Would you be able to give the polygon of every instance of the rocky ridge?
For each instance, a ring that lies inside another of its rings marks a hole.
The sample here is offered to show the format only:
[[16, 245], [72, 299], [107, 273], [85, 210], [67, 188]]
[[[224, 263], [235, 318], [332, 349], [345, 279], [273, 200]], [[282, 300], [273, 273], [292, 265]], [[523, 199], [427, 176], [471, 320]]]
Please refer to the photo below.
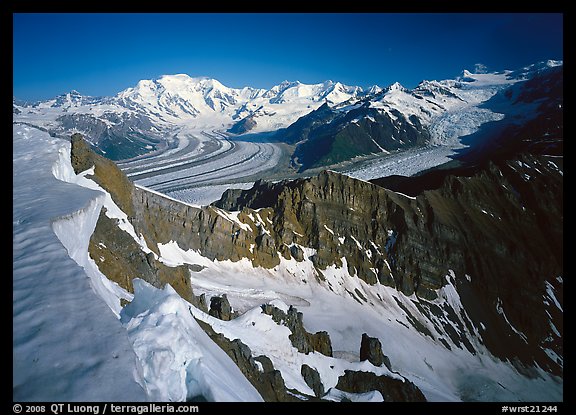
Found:
[[[414, 294], [423, 300], [434, 300], [439, 289], [447, 283], [445, 276], [450, 274], [470, 316], [469, 328], [490, 322], [490, 328], [482, 337], [487, 347], [495, 354], [504, 358], [517, 358], [529, 365], [534, 363], [560, 374], [562, 363], [549, 360], [542, 348], [551, 347], [562, 355], [561, 336], [553, 335], [549, 326], [553, 323], [561, 334], [562, 318], [556, 309], [549, 309], [541, 299], [550, 284], [558, 294], [562, 288], [559, 276], [563, 275], [562, 222], [562, 186], [563, 180], [561, 160], [556, 155], [524, 153], [509, 159], [487, 162], [462, 176], [444, 175], [437, 188], [423, 191], [415, 196], [408, 196], [328, 171], [312, 178], [272, 184], [259, 182], [250, 190], [225, 193], [217, 206], [249, 213], [248, 209], [273, 210], [270, 237], [274, 237], [274, 246], [304, 246], [315, 250], [310, 259], [318, 270], [318, 278], [322, 279], [322, 270], [331, 265], [341, 266], [345, 257], [349, 272], [368, 283], [392, 286], [408, 295]], [[502, 318], [501, 303], [507, 304], [506, 319]], [[429, 303], [427, 312], [434, 314], [436, 305]], [[460, 337], [461, 344], [473, 350], [464, 338]], [[360, 302], [364, 301], [357, 293], [349, 292]], [[526, 340], [515, 332], [525, 333]]]
[[[349, 273], [371, 285], [382, 284], [419, 298], [419, 311], [433, 322], [438, 315], [447, 314], [452, 322], [436, 329], [451, 340], [451, 344], [442, 339], [446, 348], [458, 347], [477, 352], [466, 336], [484, 326], [480, 341], [496, 356], [513, 361], [523, 371], [535, 364], [555, 374], [562, 374], [562, 361], [551, 359], [546, 349], [562, 357], [562, 312], [551, 305], [542, 294], [553, 290], [562, 304], [562, 217], [562, 160], [548, 152], [527, 152], [479, 165], [462, 176], [446, 174], [433, 187], [418, 191], [409, 196], [400, 192], [406, 183], [397, 184], [395, 191], [328, 171], [311, 178], [274, 183], [256, 182], [251, 190], [229, 191], [213, 206], [199, 207], [187, 205], [131, 184], [113, 163], [95, 154], [79, 136], [72, 138], [72, 162], [76, 173], [94, 167], [92, 178], [108, 191], [152, 252], [132, 254], [137, 247], [114, 246], [106, 237], [114, 226], [103, 214], [91, 241], [91, 254], [106, 275], [120, 273], [108, 265], [119, 260], [97, 261], [103, 245], [113, 254], [130, 258], [120, 268], [131, 271], [116, 278], [128, 290], [130, 275], [142, 275], [155, 285], [172, 284], [183, 298], [198, 302], [189, 285], [187, 275], [194, 267], [168, 267], [159, 260], [159, 244], [175, 242], [184, 250], [191, 249], [210, 259], [237, 261], [247, 257], [255, 267], [273, 268], [283, 260], [311, 261], [320, 282], [324, 281], [323, 272], [330, 266], [347, 267]], [[460, 295], [465, 313], [457, 317], [453, 311], [433, 301], [447, 284], [455, 287]], [[433, 336], [416, 318], [410, 323], [425, 335]], [[360, 292], [349, 293], [359, 304], [367, 301]], [[306, 370], [309, 380], [315, 376]], [[111, 239], [123, 240], [119, 234]], [[551, 323], [558, 333], [552, 334]]]
[[[199, 268], [192, 266], [168, 266], [160, 260], [158, 245], [176, 240], [179, 246], [198, 250], [208, 258], [237, 260], [248, 256], [254, 265], [272, 267], [280, 261], [274, 239], [268, 234], [273, 211], [247, 209], [236, 216], [215, 206], [197, 207], [186, 205], [160, 195], [132, 185], [114, 163], [94, 153], [80, 135], [73, 135], [72, 140], [72, 163], [76, 174], [93, 168], [93, 174], [87, 175], [110, 193], [114, 201], [127, 215], [141, 241], [135, 241], [131, 235], [119, 227], [117, 220], [109, 218], [103, 209], [90, 241], [89, 252], [99, 268], [106, 276], [129, 291], [133, 291], [132, 279], [138, 277], [159, 288], [168, 283], [185, 299], [202, 310], [207, 310], [205, 296], [196, 296], [190, 284], [189, 274]], [[198, 322], [218, 345], [226, 351], [266, 400], [284, 400], [316, 399], [299, 393], [298, 398], [286, 388], [281, 375], [266, 356], [252, 356], [250, 349], [239, 340], [232, 341], [210, 329], [209, 324]], [[270, 315], [276, 323], [288, 327], [292, 333], [290, 340], [299, 353], [318, 352], [326, 356], [332, 356], [332, 346], [327, 332], [309, 333], [304, 327], [301, 313], [291, 306], [286, 313], [270, 304], [263, 304], [262, 312]], [[209, 314], [225, 321], [235, 317], [224, 293], [223, 297], [212, 297]], [[326, 392], [312, 368], [304, 369], [305, 379], [312, 384], [318, 399]], [[304, 260], [302, 248], [284, 249], [281, 254], [286, 258], [297, 258]], [[151, 251], [145, 253], [142, 248], [143, 242]], [[407, 392], [406, 397], [412, 396]]]

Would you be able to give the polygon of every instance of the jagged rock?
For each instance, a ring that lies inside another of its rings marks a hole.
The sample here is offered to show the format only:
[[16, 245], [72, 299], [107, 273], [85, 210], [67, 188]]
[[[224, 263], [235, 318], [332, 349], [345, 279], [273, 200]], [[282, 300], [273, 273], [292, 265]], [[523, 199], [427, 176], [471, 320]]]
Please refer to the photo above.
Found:
[[346, 370], [344, 375], [340, 376], [337, 383], [336, 388], [345, 392], [358, 393], [364, 393], [376, 390], [382, 394], [385, 402], [423, 402], [427, 400], [419, 388], [407, 379], [402, 380], [396, 379], [382, 375], [379, 376], [371, 372], [367, 372]]
[[303, 314], [297, 311], [296, 307], [290, 306], [286, 316], [285, 325], [293, 332], [289, 337], [293, 345], [302, 353], [308, 354], [314, 350], [312, 346], [309, 342], [308, 332], [304, 329], [303, 324]]
[[380, 340], [377, 338], [368, 336], [366, 333], [363, 333], [361, 342], [360, 351], [360, 361], [364, 361], [367, 360], [371, 363], [376, 366], [380, 366], [383, 364], [391, 371], [391, 366], [389, 357], [383, 354]]
[[232, 309], [225, 293], [221, 296], [215, 296], [211, 298], [210, 303], [210, 307], [209, 314], [212, 316], [222, 320], [227, 321], [231, 320], [232, 316]]
[[190, 271], [195, 272], [199, 272], [203, 270], [206, 267], [198, 264], [191, 264], [189, 265]]
[[[342, 266], [341, 258], [346, 258], [349, 273], [371, 284], [383, 284], [394, 287], [409, 296], [414, 294], [423, 301], [436, 298], [438, 289], [447, 284], [446, 276], [450, 274], [473, 324], [478, 328], [482, 322], [488, 328], [482, 335], [482, 341], [493, 354], [503, 359], [516, 357], [529, 366], [535, 361], [547, 370], [561, 374], [562, 368], [551, 361], [540, 346], [543, 342], [561, 355], [562, 341], [549, 341], [550, 324], [541, 299], [548, 283], [563, 274], [563, 171], [555, 167], [557, 161], [545, 155], [525, 155], [478, 165], [471, 173], [461, 176], [447, 174], [437, 188], [423, 190], [413, 197], [329, 171], [310, 178], [274, 183], [257, 182], [251, 190], [228, 193], [223, 203], [240, 211], [235, 222], [215, 206], [199, 208], [186, 205], [134, 186], [113, 163], [93, 153], [85, 142], [75, 137], [72, 142], [72, 160], [76, 172], [94, 167], [92, 178], [108, 191], [153, 252], [159, 255], [158, 244], [174, 241], [183, 249], [193, 249], [210, 259], [237, 261], [247, 257], [254, 266], [272, 267], [279, 264], [281, 246], [310, 248], [317, 252], [310, 258], [321, 280], [321, 271], [328, 266]], [[184, 279], [166, 273], [164, 280], [150, 269], [150, 280], [181, 282], [177, 291], [185, 298], [191, 298], [191, 288]], [[150, 265], [146, 256], [118, 250], [134, 268]], [[314, 350], [297, 329], [293, 341], [303, 350]], [[282, 251], [282, 255], [304, 260], [299, 248]], [[102, 240], [93, 239], [91, 257], [97, 259], [97, 246], [107, 238], [100, 233]], [[451, 338], [469, 349], [465, 336], [455, 332]], [[499, 300], [506, 304], [506, 320], [496, 311]], [[511, 325], [531, 339], [528, 344], [511, 330]], [[136, 274], [118, 276], [126, 287]], [[561, 317], [554, 317], [556, 327], [562, 332]], [[549, 138], [540, 145], [549, 152]], [[115, 260], [111, 251], [105, 263]], [[251, 221], [250, 216], [261, 220]]]
[[234, 134], [242, 134], [247, 132], [254, 128], [257, 124], [257, 122], [255, 121], [253, 116], [248, 116], [235, 123], [232, 127], [228, 129], [228, 132], [230, 132]]
[[266, 402], [280, 402], [301, 401], [296, 396], [288, 392], [280, 371], [275, 369], [269, 358], [263, 355], [253, 357], [250, 348], [239, 339], [231, 341], [221, 334], [214, 331], [211, 326], [204, 322], [197, 320], [199, 324], [202, 328], [218, 346], [224, 350], [236, 364], [241, 371], [257, 390]]
[[118, 227], [117, 220], [106, 217], [106, 209], [102, 208], [95, 228], [89, 242], [88, 251], [90, 256], [94, 261], [102, 273], [128, 291], [133, 292], [132, 279], [136, 276], [156, 287], [161, 289], [168, 282], [185, 300], [192, 301], [194, 296], [190, 280], [190, 273], [187, 267], [183, 265], [174, 267], [169, 267], [155, 258], [153, 253], [144, 253], [136, 242], [129, 234]]
[[316, 397], [320, 398], [325, 394], [324, 387], [319, 374], [316, 369], [311, 367], [304, 363], [301, 367], [301, 374], [305, 381], [308, 386], [313, 390]]
[[[378, 283], [394, 287], [407, 296], [414, 294], [422, 300], [435, 300], [438, 290], [447, 283], [446, 276], [453, 272], [454, 283], [474, 326], [489, 323], [489, 329], [482, 334], [483, 342], [493, 354], [504, 359], [517, 356], [528, 366], [535, 360], [555, 373], [561, 374], [561, 367], [551, 363], [539, 345], [551, 336], [541, 298], [547, 283], [563, 273], [562, 190], [563, 176], [553, 156], [524, 154], [513, 158], [481, 163], [462, 171], [448, 171], [433, 179], [437, 187], [428, 188], [425, 177], [408, 178], [394, 188], [399, 191], [416, 180], [419, 193], [403, 194], [328, 171], [314, 177], [286, 182], [255, 184], [253, 188], [227, 197], [223, 202], [238, 209], [273, 209], [271, 235], [278, 244], [295, 244], [317, 250], [311, 259], [318, 272], [330, 265], [341, 266], [340, 258], [346, 257], [349, 273], [371, 284]], [[506, 315], [511, 325], [535, 340], [525, 343], [495, 309], [499, 300], [507, 304]], [[470, 350], [466, 337], [454, 332], [453, 341]], [[553, 349], [561, 353], [562, 343], [553, 341]], [[548, 146], [550, 139], [542, 144], [544, 151], [554, 151]], [[520, 294], [515, 287], [524, 287]]]
[[333, 352], [330, 337], [328, 332], [324, 331], [320, 331], [313, 334], [309, 334], [308, 340], [313, 349], [326, 356], [333, 356]]
[[289, 328], [292, 333], [289, 337], [292, 344], [299, 352], [307, 354], [311, 352], [316, 351], [325, 355], [331, 357], [333, 352], [331, 342], [329, 335], [326, 331], [322, 331], [312, 334], [306, 331], [303, 325], [303, 314], [291, 305], [286, 313], [271, 304], [265, 304], [261, 306], [264, 313], [271, 316], [274, 321]]
[[300, 262], [304, 260], [304, 253], [301, 248], [296, 245], [292, 245], [290, 248], [290, 252], [293, 258]]
[[71, 138], [71, 163], [76, 175], [93, 167], [94, 167], [94, 175], [88, 176], [110, 193], [113, 200], [128, 217], [133, 217], [134, 211], [132, 198], [135, 187], [121, 170], [111, 161], [95, 153], [91, 148], [88, 142], [84, 140], [81, 134], [74, 134]]
[[198, 296], [194, 295], [192, 302], [193, 305], [206, 313], [210, 313], [207, 304], [206, 298], [206, 294], [202, 293], [202, 294]]

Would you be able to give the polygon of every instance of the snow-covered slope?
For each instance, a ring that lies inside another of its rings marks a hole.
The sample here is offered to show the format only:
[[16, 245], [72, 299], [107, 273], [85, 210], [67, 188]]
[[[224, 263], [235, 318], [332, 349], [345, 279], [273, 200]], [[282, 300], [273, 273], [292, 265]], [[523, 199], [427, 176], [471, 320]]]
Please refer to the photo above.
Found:
[[[200, 396], [215, 401], [260, 401], [261, 397], [226, 354], [208, 338], [169, 286], [162, 290], [144, 286], [133, 295], [109, 280], [100, 272], [88, 254], [88, 243], [102, 207], [122, 225], [122, 213], [106, 193], [84, 175], [75, 175], [70, 163], [70, 143], [25, 125], [14, 125], [13, 144], [13, 290], [13, 401], [180, 401]], [[120, 321], [120, 299], [132, 301], [131, 307], [123, 311]]]
[[239, 88], [230, 88], [213, 79], [205, 77], [191, 77], [185, 74], [163, 75], [157, 79], [139, 81], [137, 85], [120, 92], [115, 97], [97, 98], [83, 96], [75, 90], [53, 99], [33, 104], [14, 101], [14, 119], [21, 122], [29, 122], [47, 129], [56, 128], [61, 121], [60, 117], [73, 114], [81, 114], [110, 122], [104, 115], [108, 113], [137, 115], [147, 117], [156, 128], [170, 129], [176, 125], [192, 123], [196, 128], [203, 126], [208, 131], [215, 128], [221, 128], [250, 115], [260, 118], [256, 131], [266, 131], [288, 125], [299, 117], [320, 105], [325, 101], [335, 104], [349, 99], [363, 93], [361, 87], [350, 87], [334, 81], [308, 85], [297, 82], [284, 82], [267, 90], [249, 87]]
[[130, 88], [119, 93], [116, 98], [121, 104], [127, 107], [144, 111], [147, 115], [160, 121], [182, 122], [194, 118], [208, 118], [213, 124], [218, 125], [218, 116], [222, 116], [222, 121], [227, 121], [237, 106], [264, 93], [264, 91], [251, 88], [237, 89], [228, 88], [216, 80], [204, 77], [200, 78], [193, 78], [184, 74], [166, 75], [154, 80], [142, 80], [134, 88]]
[[70, 242], [69, 248], [77, 248], [79, 255], [87, 256], [86, 248], [103, 202], [102, 193], [58, 180], [52, 172], [61, 151], [66, 152], [66, 142], [50, 137], [47, 133], [25, 126], [14, 126], [13, 146], [13, 400], [18, 401], [131, 401], [147, 399], [142, 383], [139, 364], [126, 332], [112, 311], [93, 291], [91, 281], [82, 267], [75, 262], [55, 232], [62, 229], [61, 237]]
[[[281, 372], [287, 386], [306, 394], [313, 394], [300, 375], [301, 364], [307, 364], [318, 370], [326, 390], [335, 387], [339, 376], [347, 369], [392, 374], [384, 367], [376, 367], [368, 362], [359, 362], [358, 354], [362, 332], [382, 339], [383, 352], [390, 358], [392, 369], [416, 384], [430, 401], [545, 401], [562, 399], [561, 384], [559, 379], [537, 368], [532, 379], [522, 376], [513, 365], [497, 359], [482, 344], [482, 327], [470, 327], [470, 322], [453, 283], [453, 273], [446, 276], [448, 284], [440, 290], [434, 304], [442, 313], [431, 318], [422, 311], [428, 306], [416, 296], [407, 297], [395, 289], [381, 285], [371, 286], [348, 272], [344, 257], [342, 267], [330, 266], [323, 273], [324, 281], [320, 280], [310, 260], [306, 259], [303, 263], [282, 259], [280, 265], [270, 270], [252, 267], [249, 261], [212, 261], [191, 250], [183, 251], [175, 242], [161, 247], [162, 258], [170, 263], [198, 264], [206, 267], [193, 275], [192, 281], [197, 293], [204, 293], [209, 297], [226, 293], [234, 309], [243, 315], [228, 322], [213, 318], [195, 308], [191, 309], [196, 317], [212, 325], [213, 329], [231, 339], [238, 338], [247, 344], [255, 354], [266, 354]], [[334, 350], [333, 359], [317, 353], [305, 355], [296, 351], [288, 339], [289, 331], [272, 323], [269, 317], [261, 313], [259, 305], [269, 303], [286, 310], [289, 304], [296, 305], [303, 314], [306, 327], [309, 331], [328, 330]], [[449, 331], [439, 333], [437, 328], [445, 325], [452, 327], [469, 340], [477, 353], [452, 343]], [[413, 318], [429, 330], [427, 335], [416, 329]], [[354, 293], [367, 301], [354, 300]], [[306, 258], [315, 254], [307, 250]], [[469, 327], [465, 332], [461, 332], [462, 327]], [[452, 345], [448, 349], [442, 343]]]
[[207, 130], [226, 127], [237, 121], [249, 117], [256, 121], [252, 131], [270, 131], [290, 124], [325, 101], [336, 104], [362, 94], [362, 88], [346, 86], [338, 82], [328, 81], [317, 84], [307, 84], [286, 81], [268, 90], [246, 87], [239, 89], [226, 87], [217, 80], [204, 77], [193, 77], [183, 74], [162, 76], [158, 79], [140, 81], [137, 86], [120, 92], [115, 99], [125, 107], [145, 112], [151, 119], [155, 119], [158, 123], [169, 122], [178, 124], [193, 123], [197, 126], [202, 125]]
[[149, 399], [154, 401], [171, 402], [203, 399], [212, 402], [261, 402], [262, 398], [224, 351], [217, 346], [200, 327], [190, 311], [190, 305], [178, 295], [169, 284], [162, 290], [153, 287], [142, 280], [135, 280], [134, 285], [134, 300], [123, 310], [122, 319], [134, 348], [143, 368], [143, 377]]

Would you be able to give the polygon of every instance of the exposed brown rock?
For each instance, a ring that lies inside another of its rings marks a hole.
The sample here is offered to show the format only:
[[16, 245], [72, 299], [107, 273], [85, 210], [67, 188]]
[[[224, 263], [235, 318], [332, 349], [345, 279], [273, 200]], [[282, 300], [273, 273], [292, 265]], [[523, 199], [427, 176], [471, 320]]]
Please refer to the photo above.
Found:
[[344, 375], [340, 376], [337, 383], [336, 388], [345, 392], [358, 393], [364, 393], [376, 390], [382, 394], [385, 402], [424, 402], [427, 400], [419, 388], [407, 379], [401, 380], [396, 379], [382, 375], [379, 376], [371, 372], [367, 372], [346, 370]]
[[261, 309], [265, 314], [270, 315], [275, 322], [289, 328], [292, 333], [289, 337], [293, 345], [299, 352], [307, 354], [316, 351], [325, 355], [331, 357], [333, 352], [330, 337], [328, 333], [324, 331], [317, 332], [313, 334], [306, 331], [303, 325], [303, 314], [294, 307], [290, 306], [287, 313], [270, 304], [264, 304]]

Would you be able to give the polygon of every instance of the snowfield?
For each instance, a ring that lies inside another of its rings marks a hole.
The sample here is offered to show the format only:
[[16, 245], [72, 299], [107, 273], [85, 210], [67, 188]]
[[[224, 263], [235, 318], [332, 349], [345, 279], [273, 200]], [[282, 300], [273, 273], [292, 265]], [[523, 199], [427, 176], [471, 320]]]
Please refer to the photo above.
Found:
[[[201, 395], [210, 400], [225, 401], [261, 401], [260, 396], [230, 359], [200, 328], [186, 308], [187, 318], [174, 304], [175, 294], [170, 286], [163, 290], [138, 288], [135, 296], [122, 289], [102, 275], [88, 256], [88, 242], [102, 206], [111, 209], [111, 215], [123, 216], [114, 206], [108, 193], [88, 188], [98, 186], [83, 175], [75, 175], [70, 164], [69, 151], [70, 143], [28, 126], [14, 126], [13, 274], [13, 389], [13, 400], [19, 401], [181, 401]], [[132, 300], [130, 308], [120, 309], [120, 298]]]
[[144, 382], [150, 401], [177, 402], [202, 398], [214, 402], [260, 402], [262, 398], [227, 354], [214, 343], [197, 323], [190, 311], [190, 305], [185, 301], [168, 285], [162, 290], [153, 287], [142, 280], [136, 279], [134, 283], [134, 300], [123, 310], [121, 319], [143, 368]]
[[[454, 345], [446, 332], [438, 333], [434, 323], [448, 322], [460, 333], [460, 329], [449, 317], [448, 311], [436, 321], [423, 315], [415, 304], [422, 302], [415, 296], [407, 297], [393, 288], [380, 285], [371, 286], [348, 273], [345, 257], [341, 268], [329, 267], [323, 272], [326, 282], [319, 282], [310, 259], [300, 263], [282, 258], [280, 265], [270, 270], [252, 267], [250, 261], [212, 261], [191, 250], [184, 251], [174, 242], [160, 246], [162, 259], [168, 264], [198, 264], [206, 267], [199, 272], [192, 274], [192, 282], [196, 295], [204, 293], [209, 297], [226, 293], [233, 309], [243, 314], [232, 321], [220, 321], [192, 307], [193, 314], [230, 339], [239, 338], [258, 354], [266, 354], [281, 372], [288, 386], [308, 394], [312, 392], [300, 376], [300, 365], [306, 363], [319, 371], [326, 390], [334, 386], [345, 369], [371, 371], [375, 373], [393, 375], [384, 367], [377, 368], [368, 362], [359, 362], [359, 352], [362, 333], [381, 339], [383, 352], [390, 358], [392, 369], [416, 384], [429, 401], [545, 401], [562, 400], [562, 381], [540, 369], [534, 369], [535, 378], [529, 379], [520, 374], [510, 363], [501, 361], [492, 356], [478, 340], [481, 335], [481, 328], [475, 327], [473, 333], [464, 333], [479, 353], [474, 355], [461, 346]], [[290, 303], [303, 312], [305, 328], [310, 332], [325, 330], [329, 332], [335, 356], [341, 358], [330, 358], [318, 353], [303, 355], [291, 346], [285, 328], [272, 325], [270, 317], [261, 313], [260, 305], [264, 303], [270, 303], [286, 311]], [[452, 275], [447, 275], [449, 284], [440, 290], [435, 304], [452, 309], [460, 317], [462, 308], [458, 294], [451, 282]], [[437, 337], [432, 339], [415, 329], [406, 310]], [[357, 290], [368, 300], [362, 304], [350, 294]], [[439, 337], [451, 344], [453, 350], [448, 350], [439, 341]], [[307, 252], [305, 259], [314, 253]]]
[[[56, 179], [51, 171], [59, 157], [59, 151], [70, 144], [36, 129], [15, 125], [13, 132], [13, 400], [18, 401], [142, 401], [148, 399], [140, 373], [141, 369], [126, 331], [114, 313], [91, 287], [91, 279], [83, 268], [75, 262], [53, 230], [60, 229], [64, 238], [81, 242], [76, 255], [81, 256], [95, 225], [104, 194]], [[59, 222], [75, 223], [72, 227], [62, 226]]]

